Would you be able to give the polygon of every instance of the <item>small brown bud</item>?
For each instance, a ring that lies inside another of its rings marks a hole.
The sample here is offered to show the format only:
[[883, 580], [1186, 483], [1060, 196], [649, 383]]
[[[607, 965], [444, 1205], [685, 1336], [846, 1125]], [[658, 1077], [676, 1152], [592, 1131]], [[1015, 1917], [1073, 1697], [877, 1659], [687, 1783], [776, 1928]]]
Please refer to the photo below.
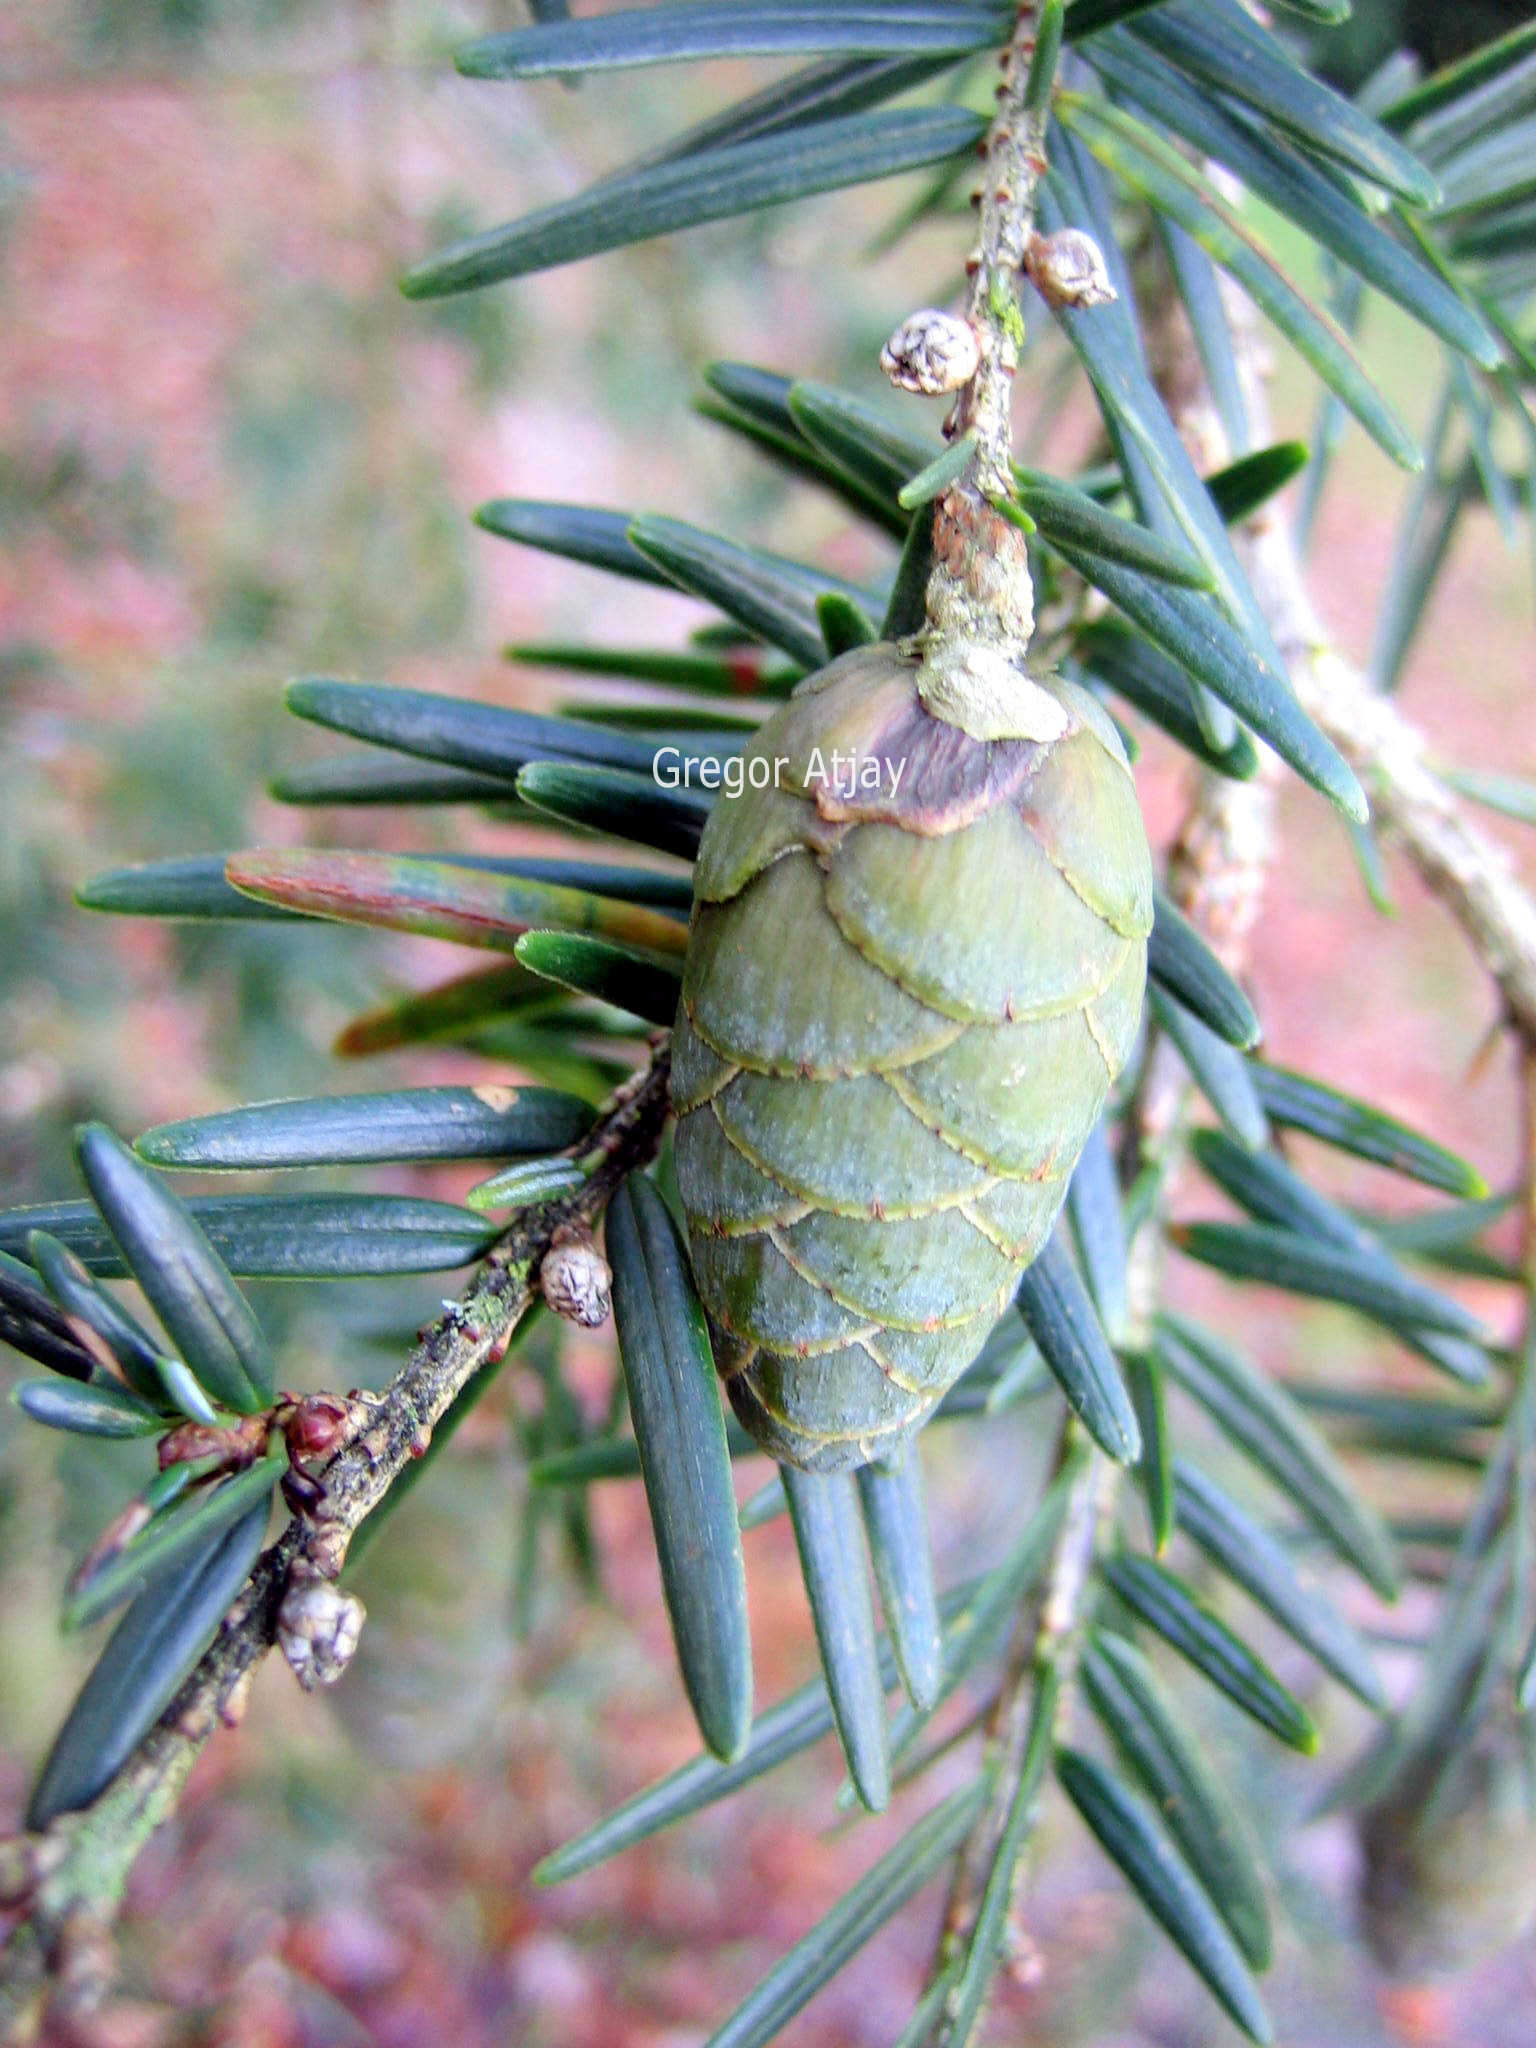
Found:
[[1103, 254], [1094, 238], [1078, 228], [1064, 228], [1051, 235], [1034, 235], [1026, 248], [1023, 268], [1030, 281], [1051, 306], [1081, 309], [1112, 302], [1118, 295], [1109, 275]]
[[333, 1683], [342, 1675], [357, 1648], [366, 1610], [358, 1599], [324, 1580], [305, 1580], [290, 1586], [280, 1607], [277, 1629], [278, 1643], [302, 1687], [308, 1692]]
[[350, 1435], [356, 1433], [360, 1420], [357, 1405], [330, 1392], [297, 1397], [283, 1419], [283, 1427], [291, 1457], [303, 1460], [321, 1457], [333, 1450]]
[[901, 323], [881, 352], [881, 368], [896, 387], [923, 395], [935, 395], [960, 389], [974, 376], [980, 360], [980, 343], [972, 323], [951, 313], [924, 308]]
[[611, 1312], [611, 1270], [584, 1225], [565, 1225], [557, 1231], [539, 1269], [539, 1287], [545, 1301], [555, 1314], [589, 1328], [599, 1327]]

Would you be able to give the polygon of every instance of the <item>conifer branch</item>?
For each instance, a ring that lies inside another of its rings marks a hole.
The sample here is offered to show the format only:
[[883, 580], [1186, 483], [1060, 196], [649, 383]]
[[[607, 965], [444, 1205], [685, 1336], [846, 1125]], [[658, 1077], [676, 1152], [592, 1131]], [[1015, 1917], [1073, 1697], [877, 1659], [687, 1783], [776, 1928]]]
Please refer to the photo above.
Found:
[[20, 1908], [20, 1917], [0, 1952], [0, 2039], [16, 2038], [45, 2002], [52, 2020], [64, 2025], [97, 2006], [112, 1980], [112, 1930], [133, 1864], [156, 1830], [173, 1815], [192, 1767], [219, 1727], [238, 1723], [255, 1671], [278, 1640], [279, 1614], [291, 1586], [335, 1582], [361, 1529], [402, 1497], [437, 1432], [452, 1430], [455, 1404], [477, 1378], [500, 1363], [521, 1321], [538, 1299], [540, 1265], [561, 1227], [596, 1223], [620, 1182], [654, 1155], [668, 1112], [668, 1048], [663, 1040], [636, 1081], [621, 1091], [593, 1132], [586, 1151], [597, 1162], [577, 1192], [522, 1212], [458, 1299], [422, 1334], [417, 1349], [380, 1395], [369, 1400], [365, 1427], [341, 1447], [318, 1478], [319, 1497], [262, 1556], [224, 1625], [171, 1707], [92, 1805], [60, 1817], [43, 1832], [0, 1843], [0, 1904]]
[[[1286, 511], [1270, 506], [1252, 522], [1242, 546], [1248, 577], [1303, 707], [1343, 754], [1364, 787], [1378, 828], [1402, 848], [1424, 883], [1456, 922], [1499, 993], [1504, 1017], [1526, 1046], [1536, 1044], [1536, 899], [1519, 879], [1507, 851], [1470, 816], [1467, 803], [1433, 766], [1429, 744], [1419, 728], [1344, 655], [1316, 606]], [[1256, 446], [1271, 435], [1254, 310], [1238, 293], [1227, 293], [1228, 315]]]

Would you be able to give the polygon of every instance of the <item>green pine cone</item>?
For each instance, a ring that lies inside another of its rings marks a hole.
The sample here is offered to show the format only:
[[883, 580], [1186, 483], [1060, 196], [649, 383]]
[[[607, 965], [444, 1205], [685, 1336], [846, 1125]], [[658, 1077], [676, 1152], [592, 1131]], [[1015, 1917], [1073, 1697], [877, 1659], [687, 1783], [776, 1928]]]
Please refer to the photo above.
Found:
[[744, 1424], [774, 1457], [812, 1471], [844, 1470], [895, 1452], [972, 1360], [1055, 1221], [1072, 1168], [1128, 1055], [1139, 1022], [1152, 908], [1151, 860], [1129, 768], [1113, 724], [1089, 693], [1059, 678], [1034, 686], [1035, 729], [1063, 728], [1055, 738], [977, 741], [922, 706], [917, 662], [884, 645], [854, 650], [804, 682], [743, 752], [744, 789], [718, 798], [699, 849], [691, 939], [672, 1050], [677, 1169], [695, 1272], [732, 1402]]

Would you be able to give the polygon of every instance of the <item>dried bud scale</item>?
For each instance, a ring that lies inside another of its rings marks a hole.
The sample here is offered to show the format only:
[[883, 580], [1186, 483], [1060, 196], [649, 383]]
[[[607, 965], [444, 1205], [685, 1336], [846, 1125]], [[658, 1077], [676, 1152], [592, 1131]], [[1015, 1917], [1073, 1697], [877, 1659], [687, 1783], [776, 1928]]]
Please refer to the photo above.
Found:
[[157, 1455], [158, 1466], [163, 1470], [175, 1464], [215, 1457], [230, 1471], [243, 1469], [265, 1453], [273, 1419], [269, 1413], [263, 1412], [226, 1424], [181, 1423], [160, 1439]]
[[573, 1224], [558, 1228], [538, 1271], [539, 1289], [548, 1307], [558, 1316], [587, 1328], [596, 1328], [606, 1321], [611, 1311], [611, 1271], [585, 1225]]
[[1049, 235], [1033, 234], [1026, 246], [1023, 261], [1024, 273], [1051, 307], [1081, 310], [1112, 302], [1119, 296], [1110, 278], [1104, 255], [1094, 238], [1079, 228], [1067, 227]]
[[309, 1579], [290, 1585], [279, 1610], [277, 1633], [280, 1649], [305, 1691], [312, 1691], [335, 1682], [345, 1670], [357, 1648], [366, 1611], [359, 1599], [325, 1580]]
[[974, 377], [982, 355], [978, 335], [970, 320], [929, 307], [911, 315], [899, 325], [882, 350], [879, 363], [886, 376], [897, 388], [921, 395], [939, 395], [959, 390]]
[[935, 575], [928, 592], [930, 625], [936, 636], [960, 639], [997, 639], [1019, 653], [1027, 647], [1034, 628], [1033, 588], [1026, 543], [1021, 531], [990, 506], [966, 491], [951, 491], [941, 499], [936, 509], [933, 539]]

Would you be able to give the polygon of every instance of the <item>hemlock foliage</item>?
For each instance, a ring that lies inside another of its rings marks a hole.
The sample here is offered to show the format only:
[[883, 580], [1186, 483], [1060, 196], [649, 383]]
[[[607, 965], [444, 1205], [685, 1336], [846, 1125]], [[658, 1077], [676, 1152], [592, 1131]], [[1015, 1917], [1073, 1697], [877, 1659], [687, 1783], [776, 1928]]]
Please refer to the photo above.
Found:
[[[1394, 1961], [1476, 1947], [1433, 1886], [1443, 1842], [1525, 1783], [1532, 1693], [1529, 1346], [1509, 1352], [1445, 1285], [1460, 1270], [1520, 1284], [1486, 1247], [1501, 1212], [1472, 1166], [1377, 1109], [1264, 1059], [1252, 1003], [1168, 894], [1158, 893], [1142, 1044], [1076, 1174], [1062, 1221], [978, 1359], [940, 1403], [932, 1427], [965, 1431], [1026, 1400], [1063, 1431], [1057, 1467], [1002, 1560], [970, 1582], [934, 1590], [917, 1460], [830, 1477], [774, 1471], [721, 1407], [705, 1322], [660, 1170], [637, 1172], [608, 1213], [623, 1388], [611, 1425], [544, 1447], [531, 1480], [568, 1498], [643, 1475], [679, 1657], [707, 1750], [546, 1858], [539, 1881], [562, 1881], [739, 1789], [835, 1731], [864, 1804], [899, 1798], [907, 1831], [720, 2026], [713, 2043], [764, 2044], [918, 1890], [941, 1882], [994, 1808], [973, 1915], [942, 1951], [908, 2040], [971, 2040], [1000, 1951], [1016, 1861], [1051, 1780], [1235, 2024], [1262, 2041], [1271, 1915], [1242, 1800], [1183, 1718], [1178, 1692], [1213, 1685], [1274, 1739], [1341, 1767], [1286, 1674], [1313, 1666], [1379, 1716], [1378, 1738], [1334, 1795], [1364, 1817], [1372, 1939]], [[351, 1026], [352, 1053], [502, 1032], [534, 1086], [421, 1088], [261, 1105], [159, 1127], [128, 1148], [98, 1126], [79, 1137], [88, 1197], [0, 1214], [0, 1336], [49, 1371], [15, 1393], [40, 1425], [128, 1439], [272, 1414], [271, 1357], [239, 1280], [452, 1271], [481, 1260], [511, 1216], [581, 1185], [595, 1111], [676, 1013], [694, 854], [724, 764], [803, 675], [859, 642], [918, 624], [933, 492], [943, 445], [920, 411], [822, 383], [814, 365], [701, 365], [701, 411], [761, 457], [889, 542], [886, 571], [868, 586], [657, 513], [499, 498], [476, 515], [492, 535], [702, 600], [716, 616], [689, 646], [518, 647], [517, 659], [602, 681], [601, 711], [555, 718], [374, 683], [300, 682], [288, 708], [349, 744], [277, 785], [303, 806], [482, 804], [571, 834], [559, 858], [283, 850], [122, 870], [87, 883], [81, 901], [111, 914], [346, 922], [453, 939], [498, 957]], [[1396, 688], [1460, 521], [1480, 503], [1525, 547], [1535, 506], [1536, 33], [1522, 28], [1428, 77], [1397, 55], [1350, 101], [1304, 61], [1348, 5], [1302, 0], [1264, 28], [1235, 0], [1076, 0], [1039, 9], [1042, 38], [1061, 32], [1040, 224], [1094, 234], [1121, 294], [1111, 307], [1051, 314], [1026, 289], [1025, 415], [1039, 362], [1070, 353], [1102, 419], [1101, 460], [1076, 477], [1017, 471], [1045, 656], [1119, 719], [1154, 724], [1209, 777], [1250, 780], [1271, 748], [1374, 873], [1368, 790], [1299, 706], [1244, 568], [1241, 528], [1258, 511], [1311, 528], [1341, 434], [1361, 430], [1414, 476], [1376, 621], [1371, 680]], [[414, 299], [472, 292], [654, 237], [918, 170], [903, 222], [935, 217], [969, 246], [968, 180], [1016, 10], [984, 0], [671, 0], [490, 35], [459, 54], [473, 94], [618, 69], [643, 93], [656, 67], [719, 55], [792, 60], [794, 68], [584, 193], [426, 256], [403, 281]], [[67, 1621], [122, 1614], [41, 1775], [28, 1819], [37, 1828], [91, 1801], [169, 1701], [243, 1583], [290, 1455], [275, 1426], [250, 1457], [171, 1461], [70, 1581]], [[1212, 1330], [1134, 1301], [1126, 1277], [1161, 1236], [1170, 1258], [1346, 1306], [1398, 1340], [1425, 1374], [1422, 1393], [1306, 1400]], [[753, 1709], [733, 1459], [753, 1467], [742, 1526], [788, 1508], [821, 1645], [824, 1679]], [[1072, 1542], [1083, 1548], [1072, 1657], [1041, 1676], [1020, 1750], [977, 1742], [969, 1782], [940, 1800], [919, 1783], [957, 1694], [989, 1699]], [[467, 1205], [357, 1192], [174, 1196], [176, 1172], [470, 1159], [497, 1170]], [[1312, 442], [1255, 446], [1231, 286], [1303, 357], [1322, 387]], [[1190, 1165], [1225, 1210], [1165, 1233], [1160, 1194], [1172, 1165], [1137, 1120], [1148, 1063], [1168, 1046], [1205, 1106]], [[1391, 1527], [1356, 1478], [1376, 1454], [1474, 1463], [1484, 1490], [1465, 1528]], [[1418, 1689], [1394, 1714], [1353, 1611], [1420, 1578], [1445, 1585]], [[1293, 1131], [1432, 1190], [1437, 1205], [1408, 1226], [1345, 1210], [1312, 1187], [1288, 1145]], [[1438, 386], [1425, 423], [1400, 417], [1357, 338], [1374, 294], [1417, 322]], [[1149, 335], [1174, 323], [1198, 359], [1229, 455], [1202, 476], [1159, 389]], [[1468, 800], [1530, 822], [1536, 794], [1511, 778], [1449, 776]], [[1321, 291], [1299, 285], [1252, 201], [1319, 252]], [[667, 787], [651, 773], [659, 745], [715, 772]], [[138, 1323], [109, 1284], [139, 1282], [161, 1328]]]

